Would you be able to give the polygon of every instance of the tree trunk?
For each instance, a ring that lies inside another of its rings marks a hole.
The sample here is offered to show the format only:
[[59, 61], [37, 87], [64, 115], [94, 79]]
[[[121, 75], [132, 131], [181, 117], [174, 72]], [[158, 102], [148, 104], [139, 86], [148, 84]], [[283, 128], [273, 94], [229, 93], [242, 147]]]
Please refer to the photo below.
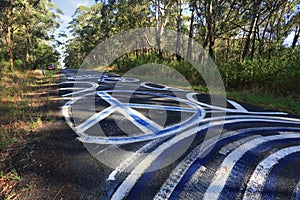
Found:
[[161, 1], [157, 0], [155, 2], [156, 6], [155, 4], [155, 12], [156, 28], [156, 39], [158, 51], [159, 57], [162, 57], [161, 44], [161, 34], [160, 23], [163, 23], [159, 21], [160, 6], [160, 2]]
[[209, 48], [209, 54], [214, 61], [215, 56], [214, 53], [214, 46], [215, 40], [214, 35], [213, 12], [213, 4], [212, 0], [210, 0], [209, 3], [207, 19], [208, 34]]
[[13, 73], [14, 69], [14, 61], [13, 44], [13, 28], [12, 21], [11, 17], [13, 13], [13, 0], [10, 0], [10, 4], [8, 9], [6, 13], [7, 21], [7, 42], [9, 49], [9, 58], [11, 70]]
[[300, 36], [300, 23], [296, 28], [295, 35], [293, 39], [292, 46], [290, 46], [294, 49], [296, 47], [298, 40]]
[[188, 49], [187, 50], [187, 58], [192, 58], [192, 45], [194, 44], [192, 44], [194, 36], [194, 24], [193, 26], [194, 20], [194, 12], [195, 8], [194, 5], [192, 6], [191, 19], [189, 31]]
[[252, 61], [255, 53], [256, 46], [255, 45], [256, 39], [255, 34], [256, 36], [257, 31], [255, 31], [260, 29], [257, 27], [254, 32], [253, 36], [254, 34], [254, 37], [252, 38], [252, 42], [251, 53], [250, 58]]
[[28, 69], [29, 65], [29, 56], [30, 58], [29, 49], [29, 48], [31, 44], [30, 39], [27, 35], [27, 44], [26, 48], [25, 52], [26, 50], [25, 55], [25, 61], [24, 65], [25, 63], [25, 68]]
[[182, 4], [181, 0], [177, 0], [177, 6], [179, 10], [179, 13], [177, 21], [177, 34], [176, 51], [176, 56], [177, 60], [181, 61], [181, 39], [180, 35], [181, 35], [182, 17]]
[[242, 57], [242, 59], [244, 59], [248, 56], [250, 48], [251, 42], [253, 42], [254, 39], [255, 41], [256, 29], [257, 25], [259, 16], [259, 10], [258, 10], [260, 6], [261, 2], [262, 1], [257, 1], [253, 3], [252, 12], [252, 19], [250, 25], [249, 30], [246, 41], [243, 52]]

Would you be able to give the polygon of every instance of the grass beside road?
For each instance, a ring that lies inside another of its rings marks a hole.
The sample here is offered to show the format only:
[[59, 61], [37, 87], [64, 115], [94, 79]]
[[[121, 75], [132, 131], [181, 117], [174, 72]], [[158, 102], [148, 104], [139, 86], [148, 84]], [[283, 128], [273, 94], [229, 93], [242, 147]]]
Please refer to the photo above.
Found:
[[51, 109], [54, 108], [52, 98], [49, 94], [49, 89], [54, 88], [57, 82], [56, 77], [57, 79], [56, 71], [46, 71], [45, 76], [42, 75], [41, 70], [32, 70], [30, 71], [0, 72], [0, 134], [0, 200], [3, 196], [10, 199], [16, 199], [13, 189], [14, 187], [21, 178], [14, 169], [13, 166], [6, 166], [9, 162], [5, 162], [14, 156], [22, 146], [26, 144], [30, 135], [34, 134], [35, 131], [42, 126], [44, 122], [55, 120], [55, 119], [51, 114]]
[[[272, 110], [284, 112], [291, 114], [298, 115], [300, 116], [300, 95], [299, 97], [287, 96], [277, 96], [273, 94], [265, 93], [258, 91], [226, 91], [226, 95], [227, 99], [235, 100], [241, 102], [247, 103], [263, 108], [267, 110]], [[207, 88], [204, 86], [193, 86], [194, 91], [202, 92], [207, 94], [208, 92]]]
[[249, 103], [267, 109], [281, 111], [300, 116], [300, 96], [296, 97], [290, 96], [278, 96], [271, 94], [264, 93], [255, 91], [229, 91], [231, 92], [227, 92], [227, 98], [238, 100], [238, 101], [243, 102]]
[[[50, 101], [47, 97], [46, 91], [41, 91], [42, 85], [50, 85], [55, 83], [54, 76], [54, 72], [47, 71], [46, 75], [44, 77], [38, 69], [34, 71], [17, 71], [13, 73], [9, 72], [2, 72], [0, 83], [0, 98], [1, 96], [0, 111], [0, 148], [6, 147], [6, 146], [24, 141], [24, 137], [38, 128], [42, 123], [42, 119], [46, 117], [44, 109]], [[38, 97], [46, 97], [46, 102]]]

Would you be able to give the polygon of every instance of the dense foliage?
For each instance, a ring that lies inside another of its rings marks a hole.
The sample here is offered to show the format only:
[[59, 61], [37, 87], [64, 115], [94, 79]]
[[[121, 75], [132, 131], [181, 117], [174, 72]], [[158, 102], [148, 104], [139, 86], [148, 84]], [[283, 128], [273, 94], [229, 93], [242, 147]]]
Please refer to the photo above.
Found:
[[58, 25], [57, 19], [59, 10], [55, 10], [55, 5], [47, 0], [38, 0], [34, 1], [24, 0], [2, 0], [0, 6], [0, 57], [0, 69], [14, 71], [14, 69], [31, 69], [39, 67], [41, 65], [53, 62], [57, 62], [58, 52], [54, 50], [55, 40], [54, 32]]
[[[208, 52], [217, 64], [228, 89], [264, 90], [277, 94], [291, 94], [298, 95], [300, 86], [300, 55], [299, 46], [300, 24], [300, 6], [296, 0], [279, 0], [266, 1], [262, 0], [250, 1], [223, 0], [219, 1], [211, 0], [149, 0], [145, 1], [127, 0], [110, 0], [106, 1], [98, 1], [91, 7], [82, 6], [78, 8], [69, 27], [74, 37], [67, 44], [65, 62], [67, 66], [78, 67], [90, 51], [99, 43], [109, 37], [122, 31], [134, 28], [151, 26], [157, 29], [157, 43], [159, 47], [161, 35], [166, 28], [182, 32], [199, 42]], [[176, 56], [161, 52], [159, 49], [143, 51], [133, 52], [123, 56], [113, 63], [117, 70], [124, 72], [138, 65], [149, 63], [161, 63], [174, 68], [182, 74], [194, 85], [203, 83], [198, 73], [185, 61]], [[194, 45], [190, 42], [187, 51]]]

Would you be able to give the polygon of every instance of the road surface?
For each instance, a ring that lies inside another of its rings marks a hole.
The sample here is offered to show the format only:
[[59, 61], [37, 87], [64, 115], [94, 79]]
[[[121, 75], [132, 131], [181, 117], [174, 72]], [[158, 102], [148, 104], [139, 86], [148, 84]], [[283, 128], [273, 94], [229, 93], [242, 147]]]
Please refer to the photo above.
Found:
[[93, 71], [81, 71], [79, 76], [76, 70], [61, 70], [60, 95], [65, 102], [62, 111], [67, 123], [74, 131], [87, 150], [102, 164], [100, 185], [94, 186], [100, 190], [96, 195], [100, 199], [246, 199], [300, 199], [300, 119], [282, 112], [268, 111], [249, 105], [221, 98], [212, 105], [211, 99], [209, 95], [178, 89], [127, 77]]

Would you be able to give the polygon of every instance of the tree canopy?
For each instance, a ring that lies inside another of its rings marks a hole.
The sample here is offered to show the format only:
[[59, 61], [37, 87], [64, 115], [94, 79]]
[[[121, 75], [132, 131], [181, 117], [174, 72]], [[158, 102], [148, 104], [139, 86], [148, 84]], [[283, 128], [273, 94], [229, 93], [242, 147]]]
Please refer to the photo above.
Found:
[[34, 1], [24, 0], [2, 0], [0, 7], [0, 16], [2, 20], [0, 22], [0, 41], [1, 69], [8, 70], [8, 69], [13, 71], [15, 68], [22, 69], [31, 69], [39, 67], [41, 65], [51, 62], [57, 63], [58, 53], [55, 49], [55, 37], [54, 32], [59, 25], [57, 21], [60, 10], [56, 9], [54, 4], [47, 0], [38, 0]]
[[278, 50], [286, 48], [285, 42], [289, 39], [289, 46], [292, 48], [299, 46], [300, 22], [300, 6], [297, 0], [274, 0], [270, 1], [258, 0], [252, 1], [220, 0], [146, 0], [142, 1], [132, 0], [108, 0], [104, 1], [96, 1], [94, 5], [90, 7], [82, 6], [78, 8], [69, 27], [74, 37], [68, 42], [66, 54], [66, 64], [72, 66], [78, 66], [84, 58], [95, 46], [108, 37], [128, 29], [144, 27], [156, 27], [159, 41], [159, 36], [165, 28], [179, 31], [189, 35], [192, 38], [198, 41], [209, 53], [216, 61], [233, 60], [240, 61], [253, 58], [270, 59], [278, 54]]
[[[77, 9], [69, 26], [72, 36], [67, 44], [65, 62], [67, 67], [79, 67], [85, 58], [96, 45], [113, 35], [133, 28], [156, 27], [156, 43], [160, 48], [161, 37], [165, 29], [171, 29], [190, 36], [187, 50], [187, 56], [203, 56], [201, 55], [192, 55], [191, 50], [193, 46], [193, 41], [199, 42], [217, 64], [227, 88], [240, 89], [261, 89], [274, 93], [285, 94], [290, 93], [298, 95], [300, 90], [294, 88], [300, 88], [300, 52], [299, 48], [300, 26], [300, 5], [298, 0], [255, 0], [251, 1], [223, 0], [145, 0], [141, 1], [133, 0], [100, 0], [90, 7], [82, 6]], [[159, 62], [168, 64], [180, 72], [193, 84], [202, 84], [201, 77], [188, 64], [181, 60], [180, 54], [171, 55], [159, 49], [139, 50], [123, 56], [112, 64], [120, 71], [125, 71], [143, 63]], [[179, 37], [177, 37], [176, 49], [177, 53], [183, 47]]]

